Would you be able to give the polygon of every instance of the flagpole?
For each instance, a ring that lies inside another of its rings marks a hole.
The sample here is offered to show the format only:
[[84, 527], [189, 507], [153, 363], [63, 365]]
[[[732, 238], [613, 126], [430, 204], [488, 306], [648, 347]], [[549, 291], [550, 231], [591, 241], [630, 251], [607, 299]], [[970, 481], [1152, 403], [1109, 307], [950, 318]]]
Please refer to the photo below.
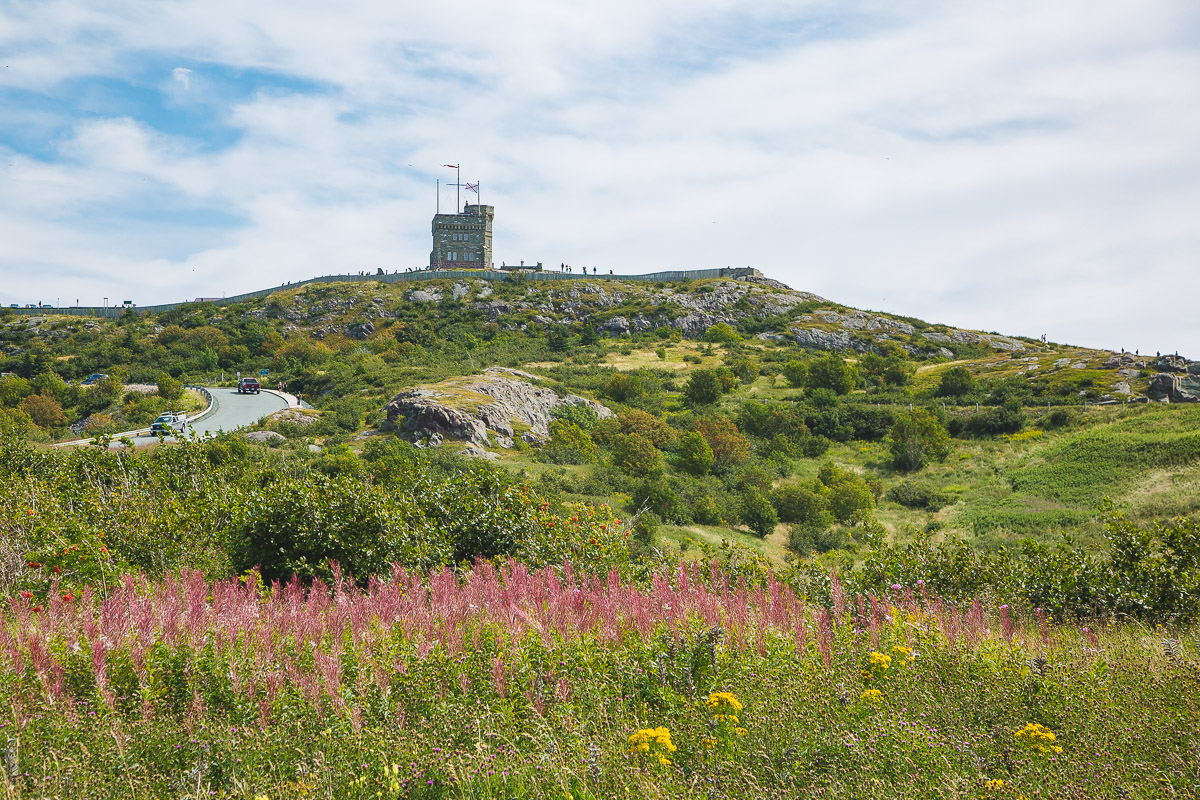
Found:
[[440, 215], [440, 179], [437, 179], [437, 186], [436, 193], [437, 191], [436, 206], [436, 213]]
[[460, 198], [461, 188], [460, 164], [456, 164], [456, 213], [461, 213], [461, 196]]

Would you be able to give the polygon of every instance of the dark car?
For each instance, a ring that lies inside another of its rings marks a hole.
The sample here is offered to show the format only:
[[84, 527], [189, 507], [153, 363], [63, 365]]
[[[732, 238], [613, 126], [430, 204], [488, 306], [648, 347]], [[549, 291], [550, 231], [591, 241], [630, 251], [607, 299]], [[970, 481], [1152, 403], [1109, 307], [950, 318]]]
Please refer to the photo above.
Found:
[[83, 385], [88, 386], [93, 385], [109, 377], [107, 374], [97, 373], [93, 373], [83, 380]]
[[259, 393], [262, 388], [257, 378], [247, 377], [239, 379], [237, 390], [238, 393]]

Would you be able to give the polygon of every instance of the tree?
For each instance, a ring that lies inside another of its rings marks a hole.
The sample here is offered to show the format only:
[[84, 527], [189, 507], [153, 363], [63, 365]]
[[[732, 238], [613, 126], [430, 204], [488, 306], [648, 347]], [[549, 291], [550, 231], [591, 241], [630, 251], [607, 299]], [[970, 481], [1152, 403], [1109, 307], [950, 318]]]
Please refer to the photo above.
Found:
[[157, 379], [157, 383], [158, 395], [168, 402], [174, 402], [181, 398], [183, 394], [183, 383], [165, 372], [161, 372]]
[[558, 325], [551, 325], [547, 327], [546, 333], [547, 343], [550, 350], [556, 352], [564, 351], [568, 349], [570, 342], [570, 331], [566, 326]]
[[962, 397], [970, 394], [975, 391], [976, 387], [975, 381], [967, 367], [955, 366], [943, 372], [935, 392], [938, 397]]
[[645, 411], [637, 409], [632, 409], [619, 415], [619, 420], [622, 433], [640, 435], [647, 439], [657, 448], [661, 450], [669, 447], [676, 434], [676, 430], [662, 420]]
[[870, 490], [862, 480], [855, 476], [830, 487], [828, 501], [829, 510], [838, 522], [848, 522], [861, 512], [868, 512], [874, 505], [874, 498]]
[[704, 369], [698, 369], [693, 372], [684, 388], [684, 393], [688, 401], [696, 405], [703, 405], [715, 402], [722, 396], [723, 388], [721, 380], [712, 370]]
[[742, 522], [748, 526], [754, 534], [762, 538], [772, 533], [779, 522], [779, 518], [773, 506], [757, 487], [747, 487], [742, 494]]
[[61, 404], [52, 396], [39, 394], [26, 397], [20, 402], [20, 408], [28, 415], [32, 422], [42, 428], [51, 428], [64, 426], [67, 420]]
[[899, 413], [887, 437], [895, 468], [902, 471], [914, 471], [920, 469], [932, 460], [944, 460], [950, 451], [949, 435], [937, 417], [929, 411], [922, 409]]
[[814, 362], [810, 367], [807, 385], [812, 388], [824, 388], [832, 391], [839, 395], [845, 395], [854, 389], [857, 384], [857, 373], [854, 367], [835, 354], [832, 353]]
[[696, 425], [696, 429], [710, 446], [715, 458], [714, 469], [723, 471], [734, 468], [742, 463], [749, 457], [750, 449], [748, 440], [742, 435], [733, 421], [726, 417], [718, 415], [701, 419]]
[[807, 364], [798, 360], [791, 360], [784, 365], [782, 373], [789, 385], [795, 388], [801, 388], [807, 383], [809, 375], [809, 369]]
[[744, 339], [733, 327], [726, 323], [722, 322], [709, 327], [704, 336], [704, 341], [713, 343], [730, 344], [740, 342]]
[[582, 326], [580, 334], [580, 343], [585, 346], [595, 345], [599, 338], [599, 334], [595, 324], [588, 322]]
[[618, 469], [634, 477], [645, 477], [662, 471], [661, 454], [648, 439], [638, 434], [621, 434], [616, 437], [612, 451], [612, 463]]
[[716, 461], [714, 453], [706, 440], [700, 433], [693, 431], [687, 433], [680, 437], [677, 455], [679, 467], [692, 475], [701, 476], [711, 471]]
[[832, 517], [828, 511], [826, 501], [821, 492], [810, 486], [799, 484], [786, 484], [771, 490], [770, 499], [781, 521], [809, 525], [816, 523], [832, 524]]
[[549, 425], [550, 440], [541, 452], [541, 458], [552, 463], [567, 464], [578, 464], [591, 463], [597, 461], [597, 449], [595, 443], [579, 425], [565, 420], [555, 419]]

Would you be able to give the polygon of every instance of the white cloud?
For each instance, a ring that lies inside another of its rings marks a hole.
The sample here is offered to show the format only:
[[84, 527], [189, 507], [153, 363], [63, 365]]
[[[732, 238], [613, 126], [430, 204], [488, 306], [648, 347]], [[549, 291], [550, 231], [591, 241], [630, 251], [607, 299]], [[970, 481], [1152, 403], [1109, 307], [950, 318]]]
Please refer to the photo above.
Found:
[[[221, 0], [154, 5], [130, 0], [100, 10], [76, 0], [0, 10], [0, 50], [8, 51], [0, 84], [53, 94], [70, 78], [100, 76], [136, 84], [147, 57], [193, 64], [173, 68], [169, 84], [188, 93], [186, 111], [194, 115], [199, 96], [224, 137], [130, 112], [78, 115], [45, 156], [10, 147], [0, 183], [0, 232], [14, 237], [0, 256], [0, 301], [25, 301], [61, 277], [146, 301], [246, 290], [315, 274], [424, 264], [439, 163], [458, 160], [497, 210], [496, 259], [563, 261], [625, 271], [751, 263], [777, 278], [841, 301], [959, 324], [1102, 346], [1188, 351], [1200, 358], [1200, 324], [1188, 307], [1200, 254], [1200, 96], [1197, 10], [1182, 0], [1150, 0], [1134, 9], [1117, 4], [1016, 2], [873, 4], [688, 2], [399, 4], [364, 2], [350, 8]], [[268, 76], [263, 89], [248, 95], [221, 89], [215, 74]], [[189, 214], [226, 216], [237, 224], [189, 224]], [[175, 208], [166, 220], [136, 209]]]

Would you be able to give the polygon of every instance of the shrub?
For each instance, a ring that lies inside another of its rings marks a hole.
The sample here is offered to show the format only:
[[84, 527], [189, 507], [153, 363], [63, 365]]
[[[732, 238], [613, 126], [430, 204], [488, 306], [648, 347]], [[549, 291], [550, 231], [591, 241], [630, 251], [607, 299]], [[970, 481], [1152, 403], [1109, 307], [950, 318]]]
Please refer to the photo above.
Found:
[[633, 409], [618, 415], [622, 433], [631, 434], [635, 433], [650, 441], [656, 448], [665, 449], [669, 447], [676, 435], [676, 430], [662, 420], [647, 412], [637, 409]]
[[801, 388], [805, 386], [808, 380], [809, 372], [808, 365], [804, 362], [797, 360], [791, 360], [786, 363], [783, 368], [782, 373], [789, 385], [795, 388]]
[[888, 490], [886, 494], [887, 499], [909, 508], [937, 511], [952, 502], [952, 498], [946, 493], [933, 488], [908, 481], [904, 481]]
[[791, 523], [828, 525], [832, 523], [832, 517], [829, 513], [824, 495], [812, 487], [799, 484], [785, 484], [771, 490], [770, 499], [781, 521]]
[[722, 322], [711, 326], [704, 334], [704, 341], [714, 343], [730, 344], [740, 342], [744, 339], [733, 327], [726, 323]]
[[932, 460], [944, 460], [950, 451], [949, 434], [935, 415], [923, 409], [915, 409], [909, 412], [899, 414], [888, 435], [893, 464], [896, 469], [903, 471], [914, 471], [920, 469]]
[[684, 471], [697, 476], [704, 475], [711, 471], [716, 461], [713, 450], [705, 439], [700, 433], [693, 431], [687, 433], [680, 437], [678, 448], [676, 452], [678, 467]]
[[663, 470], [661, 454], [648, 439], [638, 434], [619, 434], [615, 439], [612, 450], [612, 463], [618, 469], [634, 477], [645, 477]]
[[559, 464], [579, 464], [592, 463], [597, 460], [597, 446], [585, 430], [575, 423], [560, 419], [551, 420], [549, 428], [550, 440], [541, 450], [539, 456], [541, 460]]
[[756, 536], [765, 537], [774, 531], [779, 522], [779, 518], [774, 508], [769, 501], [757, 487], [747, 487], [743, 492], [741, 497], [742, 503], [741, 520]]
[[566, 421], [574, 424], [584, 431], [590, 431], [595, 428], [599, 420], [598, 416], [594, 408], [589, 405], [578, 403], [561, 403], [552, 409], [551, 418]]
[[699, 369], [692, 372], [684, 388], [684, 395], [690, 403], [697, 405], [711, 404], [717, 401], [723, 393], [723, 387], [719, 378], [713, 370]]
[[742, 435], [732, 420], [723, 416], [714, 416], [701, 419], [696, 426], [696, 430], [702, 435], [714, 454], [714, 469], [724, 471], [737, 467], [749, 457], [750, 449], [748, 440]]
[[830, 354], [810, 364], [807, 385], [811, 388], [821, 388], [828, 389], [838, 395], [845, 395], [854, 389], [857, 384], [857, 373], [853, 366], [840, 357], [834, 354]]
[[869, 512], [874, 506], [874, 498], [869, 488], [861, 479], [853, 478], [838, 483], [831, 487], [828, 496], [828, 506], [831, 513], [838, 522], [848, 522], [865, 512]]
[[179, 400], [183, 394], [183, 383], [165, 372], [161, 372], [157, 379], [157, 387], [158, 395], [168, 402], [173, 403]]
[[975, 380], [968, 369], [962, 366], [956, 366], [948, 369], [943, 372], [935, 392], [935, 396], [946, 397], [962, 397], [973, 393], [976, 388]]
[[34, 424], [42, 428], [51, 428], [60, 427], [66, 424], [67, 419], [61, 404], [52, 396], [40, 394], [26, 396], [20, 403], [20, 409], [26, 413]]

